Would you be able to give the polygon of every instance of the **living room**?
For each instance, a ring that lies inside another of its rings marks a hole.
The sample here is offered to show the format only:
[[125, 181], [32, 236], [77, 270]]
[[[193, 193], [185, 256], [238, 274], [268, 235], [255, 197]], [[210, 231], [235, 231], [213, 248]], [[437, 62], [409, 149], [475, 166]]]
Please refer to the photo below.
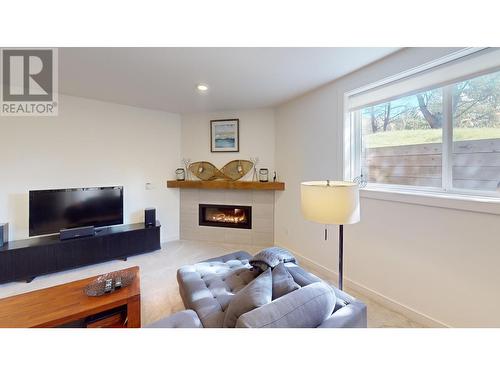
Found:
[[[222, 37], [216, 27], [203, 38], [191, 29], [191, 41], [148, 34], [146, 20], [135, 44], [127, 35], [99, 42], [99, 32], [82, 36], [83, 44], [28, 34], [6, 41], [0, 50], [2, 90], [0, 115], [2, 175], [0, 186], [0, 329], [7, 342], [67, 340], [82, 350], [98, 340], [133, 340], [139, 358], [163, 357], [156, 345], [165, 344], [177, 358], [189, 361], [190, 340], [200, 340], [200, 347], [190, 352], [208, 360], [218, 355], [215, 347], [223, 344], [238, 365], [238, 348], [227, 348], [228, 339], [273, 350], [264, 330], [244, 330], [240, 328], [270, 328], [279, 340], [317, 340], [318, 347], [305, 350], [303, 367], [319, 353], [325, 357], [314, 370], [327, 371], [329, 353], [333, 348], [355, 362], [357, 347], [364, 355], [374, 356], [385, 346], [395, 351], [403, 362], [412, 359], [408, 353], [425, 345], [428, 356], [447, 346], [437, 367], [458, 356], [461, 370], [472, 369], [474, 358], [463, 359], [472, 348], [464, 343], [494, 340], [500, 326], [498, 230], [500, 210], [500, 51], [493, 39], [460, 37], [431, 44], [427, 35], [414, 44], [409, 34], [403, 40], [377, 39], [363, 44], [362, 35], [346, 41], [325, 40], [312, 30], [305, 43], [297, 42], [295, 29], [278, 42], [246, 42], [247, 34]], [[82, 328], [148, 328], [137, 330], [99, 330], [100, 338]], [[75, 350], [61, 348], [68, 360]], [[272, 35], [272, 25], [266, 21], [265, 33]], [[107, 362], [102, 369], [117, 370]], [[49, 328], [44, 330], [22, 330], [18, 328]], [[207, 370], [201, 363], [192, 368]]]

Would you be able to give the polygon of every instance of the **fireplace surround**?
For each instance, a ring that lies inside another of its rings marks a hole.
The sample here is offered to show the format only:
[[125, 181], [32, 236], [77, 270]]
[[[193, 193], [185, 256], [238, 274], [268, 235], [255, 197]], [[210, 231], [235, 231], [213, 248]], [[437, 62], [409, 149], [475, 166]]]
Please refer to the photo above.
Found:
[[[201, 189], [180, 189], [180, 239], [185, 240], [217, 242], [228, 244], [256, 246], [260, 248], [274, 245], [274, 205], [275, 191], [243, 190]], [[200, 204], [242, 206], [251, 206], [251, 229], [240, 229], [222, 226], [213, 226], [199, 225], [199, 209]]]
[[232, 228], [245, 229], [252, 229], [252, 207], [250, 206], [233, 205], [211, 204], [199, 204], [199, 226], [208, 226]]

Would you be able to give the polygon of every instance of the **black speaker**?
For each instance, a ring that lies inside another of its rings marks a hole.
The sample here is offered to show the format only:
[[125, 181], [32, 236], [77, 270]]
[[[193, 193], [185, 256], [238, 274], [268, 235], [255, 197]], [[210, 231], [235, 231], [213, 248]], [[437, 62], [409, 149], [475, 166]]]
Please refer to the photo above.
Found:
[[156, 212], [155, 208], [146, 208], [145, 211], [145, 226], [155, 226], [156, 224]]
[[61, 229], [60, 232], [60, 240], [65, 240], [82, 237], [86, 237], [93, 236], [95, 235], [95, 231], [94, 226], [84, 226], [86, 227], [82, 227], [67, 229]]
[[0, 223], [0, 247], [1, 247], [8, 242], [8, 223]]

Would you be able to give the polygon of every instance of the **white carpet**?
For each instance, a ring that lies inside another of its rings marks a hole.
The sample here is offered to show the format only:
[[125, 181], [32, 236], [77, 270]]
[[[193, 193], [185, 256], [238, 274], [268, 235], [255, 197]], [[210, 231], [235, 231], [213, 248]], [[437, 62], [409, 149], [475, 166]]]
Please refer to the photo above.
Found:
[[[113, 261], [48, 275], [35, 278], [31, 283], [16, 282], [0, 285], [0, 298], [1, 298], [53, 286], [137, 265], [140, 269], [141, 283], [141, 300], [142, 326], [146, 325], [173, 313], [184, 309], [178, 290], [176, 271], [181, 266], [198, 262], [202, 260], [240, 250], [256, 253], [260, 248], [251, 246], [191, 241], [175, 241], [164, 244], [162, 249], [151, 253], [131, 257], [126, 261]], [[420, 327], [418, 324], [397, 313], [390, 310], [364, 296], [352, 294], [364, 301], [368, 306], [368, 327]]]

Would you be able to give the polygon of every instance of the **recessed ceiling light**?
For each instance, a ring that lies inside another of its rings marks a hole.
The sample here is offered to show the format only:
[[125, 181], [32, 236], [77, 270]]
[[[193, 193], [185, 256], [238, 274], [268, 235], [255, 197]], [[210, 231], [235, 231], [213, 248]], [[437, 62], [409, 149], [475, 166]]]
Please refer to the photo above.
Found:
[[203, 92], [203, 93], [207, 92], [209, 88], [208, 85], [204, 84], [198, 84], [196, 87], [199, 92]]

